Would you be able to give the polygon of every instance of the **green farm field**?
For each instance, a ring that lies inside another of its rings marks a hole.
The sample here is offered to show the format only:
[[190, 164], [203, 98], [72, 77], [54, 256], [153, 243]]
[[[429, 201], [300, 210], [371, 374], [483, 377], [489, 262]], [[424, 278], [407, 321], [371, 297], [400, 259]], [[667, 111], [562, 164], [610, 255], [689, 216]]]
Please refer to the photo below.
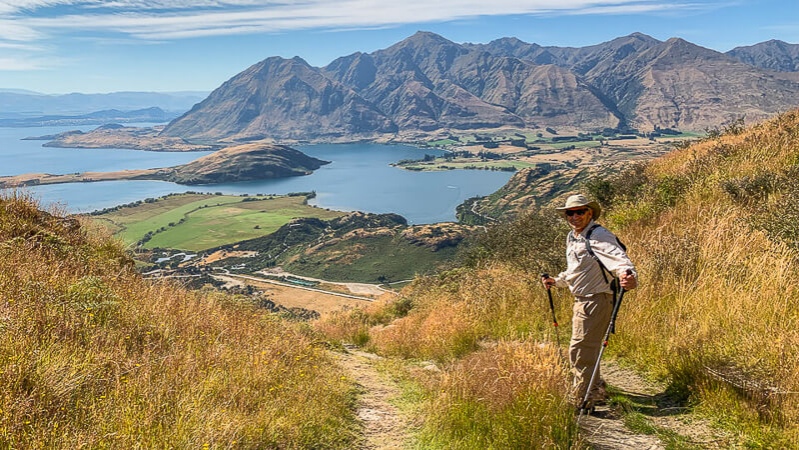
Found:
[[134, 245], [147, 236], [151, 237], [144, 243], [143, 248], [167, 248], [197, 251], [270, 234], [294, 218], [307, 217], [330, 219], [343, 215], [342, 212], [328, 210], [307, 205], [305, 196], [233, 196], [202, 194], [183, 194], [170, 196], [94, 216], [95, 220], [107, 225], [115, 235], [128, 245]]
[[495, 170], [510, 168], [521, 169], [534, 166], [537, 164], [524, 161], [516, 160], [482, 160], [478, 158], [461, 158], [448, 161], [438, 157], [434, 162], [422, 162], [404, 165], [403, 163], [402, 167], [408, 170], [427, 171], [439, 171], [456, 169]]

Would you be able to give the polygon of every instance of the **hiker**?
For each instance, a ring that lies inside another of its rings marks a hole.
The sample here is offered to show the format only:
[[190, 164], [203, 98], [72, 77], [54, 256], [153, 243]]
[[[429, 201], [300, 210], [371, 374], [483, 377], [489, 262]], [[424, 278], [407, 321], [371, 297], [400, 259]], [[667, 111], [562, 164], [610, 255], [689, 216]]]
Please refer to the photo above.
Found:
[[[568, 197], [563, 207], [557, 208], [573, 230], [568, 234], [566, 246], [567, 269], [554, 277], [542, 276], [542, 282], [547, 289], [554, 287], [568, 287], [576, 300], [573, 307], [572, 334], [569, 349], [569, 359], [574, 379], [572, 396], [578, 407], [585, 394], [601, 350], [603, 338], [610, 324], [615, 292], [614, 276], [618, 278], [622, 289], [631, 290], [637, 286], [637, 275], [633, 264], [626, 253], [626, 249], [610, 231], [594, 222], [600, 217], [601, 209], [597, 202], [588, 200], [585, 196], [579, 194]], [[588, 397], [592, 406], [606, 401], [605, 383], [598, 371]], [[590, 247], [586, 242], [590, 237]]]

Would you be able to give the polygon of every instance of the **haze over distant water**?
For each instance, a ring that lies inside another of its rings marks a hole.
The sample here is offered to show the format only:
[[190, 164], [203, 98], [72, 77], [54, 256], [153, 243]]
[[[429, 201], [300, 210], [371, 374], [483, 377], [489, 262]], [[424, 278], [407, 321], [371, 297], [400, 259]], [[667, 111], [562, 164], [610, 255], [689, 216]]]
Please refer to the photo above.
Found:
[[[416, 224], [455, 221], [455, 208], [467, 198], [493, 193], [508, 181], [512, 173], [495, 171], [458, 170], [443, 172], [413, 172], [391, 167], [390, 163], [403, 159], [418, 159], [429, 153], [441, 154], [443, 152], [406, 146], [391, 146], [376, 144], [301, 145], [296, 148], [311, 156], [332, 162], [308, 176], [224, 184], [187, 186], [155, 181], [118, 181], [40, 186], [24, 189], [47, 203], [59, 203], [70, 212], [86, 212], [177, 192], [221, 192], [227, 194], [283, 194], [293, 192], [317, 191], [317, 197], [309, 203], [317, 206], [348, 211], [353, 210], [378, 213], [395, 212]], [[30, 172], [70, 173], [91, 170], [108, 171], [135, 168], [164, 167], [184, 163], [202, 156], [207, 152], [180, 153], [148, 152], [127, 150], [41, 148], [42, 141], [19, 141], [23, 137], [66, 131], [66, 128], [0, 128], [0, 155], [2, 176]]]
[[[11, 128], [0, 127], [0, 176], [15, 175], [25, 173], [41, 173], [62, 174], [87, 171], [116, 171], [128, 169], [144, 169], [156, 167], [166, 167], [186, 163], [211, 152], [162, 152], [158, 153], [124, 149], [89, 149], [67, 148], [46, 148], [41, 146], [48, 141], [40, 140], [23, 140], [23, 138], [56, 134], [64, 131], [78, 129], [86, 131], [96, 128], [96, 124], [91, 126]], [[153, 124], [132, 124], [132, 125], [146, 127]]]

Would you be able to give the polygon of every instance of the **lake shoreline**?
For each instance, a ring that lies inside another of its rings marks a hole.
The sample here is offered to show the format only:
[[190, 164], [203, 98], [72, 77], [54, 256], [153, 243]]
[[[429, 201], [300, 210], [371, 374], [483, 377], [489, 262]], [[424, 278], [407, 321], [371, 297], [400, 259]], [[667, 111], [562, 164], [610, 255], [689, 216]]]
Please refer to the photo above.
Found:
[[30, 173], [11, 176], [0, 177], [0, 189], [8, 189], [24, 187], [71, 183], [85, 183], [107, 181], [144, 180], [166, 181], [164, 178], [156, 178], [156, 174], [165, 169], [141, 169], [139, 170], [130, 170], [111, 172], [86, 172], [67, 174]]
[[306, 175], [330, 162], [311, 157], [291, 147], [260, 143], [253, 143], [227, 147], [184, 164], [172, 167], [104, 172], [78, 172], [67, 174], [30, 173], [5, 177], [0, 177], [0, 188], [12, 188], [27, 186], [82, 182], [135, 180], [149, 180], [174, 182], [183, 185], [191, 185], [248, 181]]
[[[52, 206], [67, 213], [80, 214], [174, 193], [197, 191], [235, 195], [280, 194], [316, 191], [317, 197], [309, 201], [311, 205], [343, 211], [360, 211], [372, 213], [398, 213], [415, 225], [456, 221], [456, 207], [470, 197], [490, 195], [510, 180], [512, 173], [495, 171], [454, 170], [432, 173], [403, 170], [389, 165], [404, 159], [421, 159], [427, 154], [442, 155], [447, 152], [439, 148], [428, 148], [396, 143], [323, 143], [290, 145], [295, 149], [315, 158], [332, 162], [306, 175], [261, 180], [183, 185], [170, 181], [128, 180], [112, 180], [113, 176], [98, 177], [95, 173], [138, 171], [187, 164], [203, 154], [213, 155], [217, 152], [158, 152], [124, 149], [65, 149], [41, 146], [42, 141], [21, 140], [26, 137], [37, 135], [53, 135], [71, 130], [76, 127], [33, 127], [29, 128], [0, 128], [0, 157], [5, 162], [0, 169], [0, 177], [17, 177], [22, 174], [67, 175], [74, 179], [68, 183], [30, 185], [18, 188], [4, 189], [6, 193], [16, 190], [37, 199], [44, 209]], [[74, 174], [91, 175], [82, 180]]]

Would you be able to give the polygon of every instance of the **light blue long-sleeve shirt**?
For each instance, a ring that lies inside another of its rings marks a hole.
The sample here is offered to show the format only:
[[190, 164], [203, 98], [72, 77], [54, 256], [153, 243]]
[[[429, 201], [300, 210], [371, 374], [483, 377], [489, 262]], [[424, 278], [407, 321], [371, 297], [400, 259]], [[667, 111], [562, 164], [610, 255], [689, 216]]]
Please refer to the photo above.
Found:
[[[567, 237], [566, 255], [567, 259], [567, 269], [555, 277], [556, 286], [569, 288], [573, 295], [583, 297], [588, 297], [601, 293], [608, 293], [613, 292], [609, 284], [613, 277], [609, 274], [603, 277], [602, 270], [597, 262], [588, 252], [585, 241], [585, 235], [594, 224], [592, 220], [581, 233], [575, 234], [572, 230]], [[637, 278], [634, 265], [625, 252], [618, 244], [616, 237], [608, 229], [598, 225], [591, 234], [591, 247], [594, 253], [602, 262], [606, 268], [618, 277], [625, 273], [629, 268]]]

